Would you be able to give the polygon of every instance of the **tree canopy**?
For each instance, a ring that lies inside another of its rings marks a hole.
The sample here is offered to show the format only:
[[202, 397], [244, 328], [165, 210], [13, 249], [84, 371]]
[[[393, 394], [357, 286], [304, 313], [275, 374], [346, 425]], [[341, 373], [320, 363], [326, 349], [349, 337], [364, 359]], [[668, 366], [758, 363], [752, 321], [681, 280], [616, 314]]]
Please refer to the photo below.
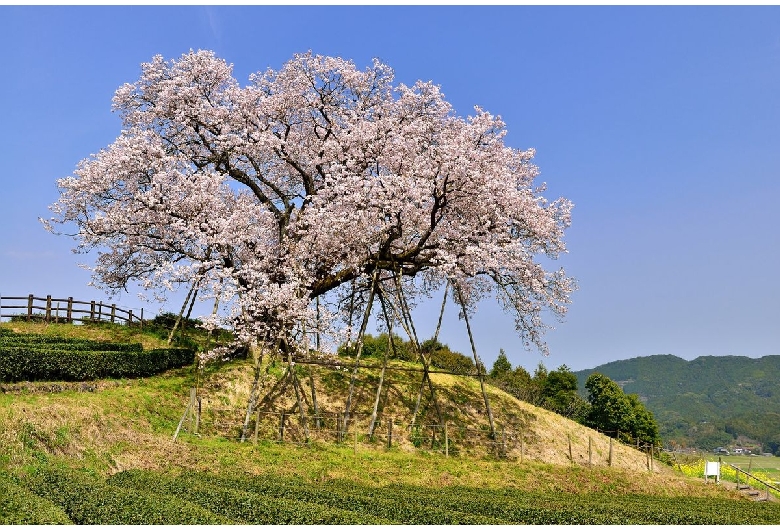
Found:
[[[332, 330], [344, 315], [381, 286], [405, 288], [412, 299], [448, 284], [456, 288], [470, 311], [479, 298], [493, 294], [515, 318], [517, 331], [527, 346], [535, 345], [544, 350], [542, 313], [546, 310], [562, 317], [575, 284], [562, 270], [546, 271], [536, 258], [557, 258], [565, 249], [563, 235], [570, 222], [571, 203], [564, 198], [550, 202], [541, 195], [545, 187], [533, 184], [539, 172], [532, 162], [534, 152], [506, 146], [503, 120], [479, 108], [468, 119], [457, 116], [434, 83], [393, 84], [393, 70], [376, 60], [362, 72], [351, 61], [308, 53], [297, 55], [280, 69], [255, 73], [244, 88], [232, 77], [232, 66], [209, 51], [192, 51], [170, 62], [159, 55], [143, 65], [140, 78], [117, 89], [112, 106], [122, 119], [122, 130], [115, 142], [80, 163], [72, 176], [58, 180], [60, 198], [51, 208], [54, 215], [45, 225], [76, 223], [77, 252], [98, 251], [93, 273], [95, 283], [111, 290], [127, 289], [131, 283], [162, 294], [184, 284], [197, 285], [201, 294], [232, 310], [229, 323], [245, 338], [273, 343], [303, 330]], [[331, 304], [315, 312], [313, 300], [327, 294]]]
[[590, 405], [585, 424], [593, 428], [601, 430], [613, 437], [623, 436], [654, 444], [660, 443], [658, 426], [652, 413], [646, 408], [635, 394], [625, 394], [621, 387], [605, 375], [598, 373], [594, 373], [588, 377], [585, 386], [588, 391]]

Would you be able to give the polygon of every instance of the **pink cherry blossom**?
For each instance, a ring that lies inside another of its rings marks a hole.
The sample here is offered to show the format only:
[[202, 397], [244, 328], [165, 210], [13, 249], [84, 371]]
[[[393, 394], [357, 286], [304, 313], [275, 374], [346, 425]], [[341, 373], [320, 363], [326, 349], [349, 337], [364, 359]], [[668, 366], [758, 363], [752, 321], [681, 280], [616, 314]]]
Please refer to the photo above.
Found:
[[[393, 85], [393, 70], [378, 61], [362, 71], [349, 61], [307, 53], [296, 56], [278, 71], [270, 70], [253, 75], [244, 88], [232, 77], [232, 67], [209, 51], [193, 51], [169, 62], [158, 56], [142, 66], [141, 78], [116, 90], [114, 108], [124, 121], [117, 141], [80, 163], [72, 176], [58, 180], [61, 196], [51, 208], [55, 216], [44, 224], [76, 224], [77, 252], [98, 251], [93, 280], [108, 289], [124, 289], [133, 281], [150, 291], [164, 293], [199, 278], [201, 296], [214, 297], [231, 310], [229, 321], [247, 340], [290, 340], [303, 329], [336, 334], [353, 287], [368, 288], [374, 270], [385, 283], [393, 272], [402, 274], [408, 299], [426, 295], [450, 281], [459, 287], [471, 311], [479, 299], [492, 294], [515, 316], [519, 336], [544, 351], [542, 312], [564, 315], [575, 283], [562, 270], [549, 272], [537, 261], [541, 255], [553, 259], [566, 251], [563, 236], [570, 223], [571, 203], [565, 199], [545, 200], [531, 150], [517, 150], [504, 144], [506, 129], [501, 119], [478, 107], [470, 118], [458, 117], [435, 84]], [[313, 299], [329, 298], [329, 309], [315, 319]]]

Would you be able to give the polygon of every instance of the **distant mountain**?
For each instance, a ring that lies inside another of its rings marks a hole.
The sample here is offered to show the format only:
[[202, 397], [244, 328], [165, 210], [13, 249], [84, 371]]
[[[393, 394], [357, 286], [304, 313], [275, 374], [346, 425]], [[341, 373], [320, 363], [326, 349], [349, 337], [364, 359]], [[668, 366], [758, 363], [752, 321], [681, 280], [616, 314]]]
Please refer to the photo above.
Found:
[[730, 445], [760, 445], [763, 452], [780, 453], [780, 355], [751, 358], [739, 356], [704, 356], [688, 361], [672, 355], [658, 355], [611, 362], [592, 369], [574, 372], [578, 378], [580, 390], [586, 398], [585, 382], [592, 373], [602, 373], [621, 385], [627, 394], [637, 394], [658, 421], [663, 441], [679, 445], [704, 449]]

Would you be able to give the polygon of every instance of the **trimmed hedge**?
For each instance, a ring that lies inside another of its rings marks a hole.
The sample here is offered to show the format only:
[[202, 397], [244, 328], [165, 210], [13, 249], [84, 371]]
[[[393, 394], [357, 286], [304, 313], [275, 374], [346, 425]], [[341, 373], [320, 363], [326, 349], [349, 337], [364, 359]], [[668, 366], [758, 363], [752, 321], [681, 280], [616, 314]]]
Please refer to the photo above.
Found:
[[377, 525], [382, 524], [393, 524], [391, 520], [349, 510], [347, 503], [342, 503], [342, 508], [324, 505], [299, 499], [294, 493], [288, 491], [279, 496], [267, 495], [223, 487], [218, 483], [200, 481], [197, 476], [172, 477], [142, 470], [132, 470], [121, 472], [111, 477], [107, 483], [134, 491], [160, 491], [197, 504], [215, 513], [222, 514], [243, 524], [295, 524], [302, 525], [325, 524]]
[[142, 344], [138, 343], [117, 343], [105, 341], [99, 341], [87, 339], [68, 338], [33, 334], [20, 334], [13, 333], [0, 336], [0, 347], [16, 347], [21, 346], [42, 349], [47, 349], [63, 347], [70, 350], [89, 350], [112, 351], [142, 351]]
[[204, 485], [209, 484], [276, 497], [289, 497], [334, 508], [345, 508], [359, 513], [391, 520], [396, 523], [433, 525], [440, 524], [475, 524], [484, 525], [507, 524], [508, 521], [495, 517], [491, 514], [479, 514], [467, 513], [461, 509], [444, 508], [433, 502], [420, 502], [415, 498], [402, 495], [396, 498], [376, 494], [377, 489], [362, 487], [349, 483], [347, 487], [332, 487], [331, 483], [322, 486], [309, 484], [273, 476], [253, 476], [249, 475], [230, 477], [201, 473], [188, 473], [182, 476], [190, 481], [195, 481]]
[[422, 503], [433, 503], [442, 508], [458, 507], [475, 514], [490, 514], [517, 524], [665, 524], [670, 525], [695, 524], [780, 524], [780, 507], [771, 503], [758, 503], [744, 500], [726, 501], [722, 499], [687, 497], [665, 497], [634, 494], [629, 495], [595, 494], [582, 495], [561, 493], [539, 494], [508, 489], [500, 490], [490, 490], [462, 487], [450, 487], [434, 490], [422, 487], [406, 486], [402, 488], [387, 487], [377, 490], [381, 496], [413, 498]]
[[18, 484], [14, 478], [4, 473], [0, 473], [0, 525], [14, 525], [18, 524], [29, 525], [56, 524], [73, 524], [64, 511], [58, 506], [49, 500], [38, 496]]
[[195, 354], [194, 350], [179, 348], [169, 348], [146, 350], [127, 349], [123, 350], [95, 350], [69, 349], [65, 343], [49, 349], [41, 349], [37, 347], [0, 345], [0, 381], [5, 382], [32, 381], [84, 381], [105, 378], [142, 377], [156, 374], [172, 368], [177, 368], [194, 363]]
[[70, 470], [49, 468], [38, 472], [28, 478], [30, 489], [39, 495], [60, 506], [74, 524], [104, 525], [221, 524], [235, 524], [232, 520], [212, 512], [199, 506], [176, 497], [147, 491], [131, 491], [108, 484], [103, 480], [87, 474]]

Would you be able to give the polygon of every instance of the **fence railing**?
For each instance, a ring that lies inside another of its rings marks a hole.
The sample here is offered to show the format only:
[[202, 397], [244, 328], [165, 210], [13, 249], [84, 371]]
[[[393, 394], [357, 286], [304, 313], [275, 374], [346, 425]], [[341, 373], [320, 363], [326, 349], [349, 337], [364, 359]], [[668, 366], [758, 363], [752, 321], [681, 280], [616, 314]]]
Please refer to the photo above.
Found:
[[[747, 477], [761, 484], [765, 487], [765, 500], [769, 500], [769, 490], [771, 489], [777, 492], [780, 492], [779, 488], [775, 486], [770, 484], [747, 471], [744, 470], [737, 466], [727, 462], [722, 462], [722, 458], [719, 458], [719, 463], [724, 464], [728, 466], [736, 471], [736, 487], [738, 491], [740, 488], [740, 479], [739, 474], [742, 473]], [[747, 487], [747, 478], [744, 483]]]
[[0, 296], [0, 320], [11, 317], [22, 318], [29, 321], [36, 320], [42, 320], [46, 322], [60, 322], [71, 323], [78, 320], [83, 321], [99, 321], [143, 326], [144, 322], [143, 307], [135, 315], [133, 309], [126, 309], [119, 307], [115, 304], [108, 304], [101, 301], [83, 301], [75, 300], [71, 297], [65, 298], [54, 298], [50, 295], [41, 298], [31, 294], [23, 297], [5, 296]]

